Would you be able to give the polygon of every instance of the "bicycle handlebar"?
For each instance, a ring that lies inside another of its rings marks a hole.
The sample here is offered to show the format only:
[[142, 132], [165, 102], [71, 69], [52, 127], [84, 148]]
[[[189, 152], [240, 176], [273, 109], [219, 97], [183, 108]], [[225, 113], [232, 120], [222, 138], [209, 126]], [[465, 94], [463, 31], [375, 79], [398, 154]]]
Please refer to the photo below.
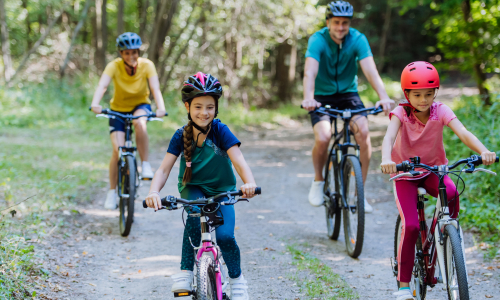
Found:
[[[397, 171], [407, 172], [412, 171], [416, 168], [420, 168], [425, 169], [431, 172], [439, 172], [438, 166], [433, 166], [433, 167], [423, 164], [419, 163], [420, 158], [417, 157], [412, 159], [418, 162], [414, 163], [409, 161], [404, 161], [400, 164], [397, 164], [396, 167]], [[460, 165], [466, 163], [475, 166], [483, 164], [481, 156], [476, 155], [472, 155], [471, 157], [464, 159], [459, 160], [452, 165], [448, 166], [448, 170], [454, 169]], [[496, 157], [495, 162], [499, 162], [499, 157]]]
[[[314, 111], [310, 111], [309, 114], [314, 113], [326, 114], [328, 115], [332, 114], [336, 116], [338, 115], [342, 115], [342, 117], [351, 117], [354, 115], [359, 114], [365, 112], [369, 112], [369, 114], [374, 115], [379, 114], [377, 113], [383, 112], [383, 108], [381, 106], [377, 107], [364, 108], [355, 110], [348, 110], [350, 109], [343, 110], [339, 110], [331, 108], [329, 108], [321, 106], [321, 107], [316, 108]], [[303, 108], [302, 104], [300, 108]]]
[[[102, 109], [101, 114], [115, 116], [126, 119], [130, 119], [131, 120], [141, 118], [141, 117], [156, 118], [156, 113], [154, 112], [150, 112], [149, 114], [145, 115], [135, 116], [129, 113], [130, 114], [123, 114], [119, 112], [113, 111], [109, 109]], [[168, 116], [168, 114], [166, 111], [164, 116]], [[91, 110], [91, 108], [88, 109]]]
[[[170, 205], [177, 203], [179, 203], [191, 206], [208, 204], [210, 201], [214, 201], [218, 199], [223, 197], [236, 196], [242, 196], [243, 192], [240, 190], [236, 191], [222, 193], [212, 197], [206, 199], [190, 200], [179, 198], [172, 196], [168, 196], [161, 199], [162, 206], [168, 207]], [[256, 187], [255, 192], [256, 196], [261, 194], [261, 187]], [[147, 203], [146, 205], [146, 200], [143, 200], [143, 207], [148, 208]], [[233, 203], [227, 205], [233, 205]]]

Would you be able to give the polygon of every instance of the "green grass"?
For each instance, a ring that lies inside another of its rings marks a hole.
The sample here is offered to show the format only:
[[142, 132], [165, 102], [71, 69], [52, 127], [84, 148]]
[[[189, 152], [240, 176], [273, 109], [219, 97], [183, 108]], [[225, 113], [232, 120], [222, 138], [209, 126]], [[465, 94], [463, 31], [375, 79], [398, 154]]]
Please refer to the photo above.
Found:
[[[288, 245], [287, 250], [291, 253], [293, 260], [293, 265], [297, 266], [297, 270], [296, 274], [291, 275], [291, 279], [295, 281], [308, 298], [333, 299], [331, 300], [344, 299], [359, 299], [358, 295], [341, 277], [341, 276], [333, 272], [331, 268], [326, 265], [318, 259], [305, 251], [299, 249], [298, 245]], [[305, 271], [314, 276], [314, 280], [309, 277], [304, 278], [298, 271]]]

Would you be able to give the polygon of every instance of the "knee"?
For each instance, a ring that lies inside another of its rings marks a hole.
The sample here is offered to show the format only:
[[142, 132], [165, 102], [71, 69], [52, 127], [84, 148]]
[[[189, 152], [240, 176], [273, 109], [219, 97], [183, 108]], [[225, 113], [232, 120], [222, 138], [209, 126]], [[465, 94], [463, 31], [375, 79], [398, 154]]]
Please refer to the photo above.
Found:
[[136, 131], [142, 133], [147, 134], [146, 130], [147, 126], [146, 124], [146, 120], [138, 119], [134, 121], [133, 124]]
[[316, 137], [315, 141], [315, 145], [320, 149], [322, 150], [326, 150], [328, 147], [330, 140], [330, 136], [327, 134], [318, 134]]
[[236, 244], [234, 235], [233, 235], [226, 233], [219, 233], [221, 232], [217, 233], [217, 241], [220, 247], [222, 248], [226, 248], [226, 247], [231, 245]]
[[408, 223], [410, 224], [405, 224], [405, 235], [416, 236], [417, 236], [420, 230], [420, 227], [418, 223]]

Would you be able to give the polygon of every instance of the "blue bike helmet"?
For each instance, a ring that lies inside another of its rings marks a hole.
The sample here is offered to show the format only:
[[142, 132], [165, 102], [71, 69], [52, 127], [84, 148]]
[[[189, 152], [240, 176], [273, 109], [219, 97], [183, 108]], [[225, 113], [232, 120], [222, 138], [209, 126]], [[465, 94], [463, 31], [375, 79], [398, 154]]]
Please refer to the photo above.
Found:
[[140, 37], [135, 33], [129, 32], [127, 32], [120, 35], [119, 36], [116, 40], [116, 45], [119, 51], [131, 49], [139, 49], [142, 44], [142, 41]]
[[333, 1], [328, 4], [327, 5], [326, 15], [326, 19], [328, 19], [332, 17], [345, 17], [352, 18], [353, 16], [353, 6], [348, 2], [340, 0], [341, 1]]

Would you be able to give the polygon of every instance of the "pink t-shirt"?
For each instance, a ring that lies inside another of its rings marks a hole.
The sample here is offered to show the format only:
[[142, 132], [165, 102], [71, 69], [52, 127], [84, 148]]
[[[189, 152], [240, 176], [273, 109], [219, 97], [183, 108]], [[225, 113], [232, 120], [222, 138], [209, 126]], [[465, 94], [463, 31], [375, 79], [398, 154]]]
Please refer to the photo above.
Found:
[[[409, 117], [402, 106], [398, 106], [390, 113], [389, 118], [393, 116], [397, 116], [402, 123], [395, 141], [391, 155], [392, 161], [398, 164], [413, 157], [418, 156], [421, 158], [421, 163], [431, 166], [448, 164], [443, 142], [443, 129], [448, 123], [457, 117], [450, 108], [441, 102], [434, 102], [430, 108], [430, 116], [426, 124], [423, 124], [412, 112]], [[415, 180], [429, 175], [424, 173], [422, 176], [410, 178], [411, 177], [402, 177], [396, 180]], [[397, 174], [391, 174], [392, 177]]]

